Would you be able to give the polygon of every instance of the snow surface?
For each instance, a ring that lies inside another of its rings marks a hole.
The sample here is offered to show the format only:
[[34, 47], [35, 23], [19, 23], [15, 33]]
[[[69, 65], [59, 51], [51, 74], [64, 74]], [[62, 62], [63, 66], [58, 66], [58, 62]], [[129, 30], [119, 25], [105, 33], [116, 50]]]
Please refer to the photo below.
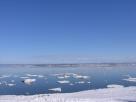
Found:
[[48, 94], [36, 95], [24, 96], [8, 95], [0, 96], [0, 102], [136, 102], [136, 86], [126, 87], [122, 87], [121, 85], [121, 87], [117, 85], [109, 85], [113, 87], [110, 88], [100, 89], [84, 91], [80, 92], [72, 93], [68, 93], [52, 94]]

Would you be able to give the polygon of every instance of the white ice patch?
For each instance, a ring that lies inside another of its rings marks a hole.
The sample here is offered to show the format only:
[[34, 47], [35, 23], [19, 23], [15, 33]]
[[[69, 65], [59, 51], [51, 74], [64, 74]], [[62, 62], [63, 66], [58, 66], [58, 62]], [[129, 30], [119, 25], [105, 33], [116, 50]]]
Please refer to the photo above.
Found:
[[87, 82], [89, 84], [92, 82]]
[[24, 81], [23, 82], [28, 85], [30, 85], [36, 81], [36, 79], [24, 79]]
[[128, 77], [129, 78], [123, 79], [123, 80], [131, 82], [136, 82], [136, 77], [132, 77], [129, 75], [124, 75]]
[[62, 91], [61, 88], [51, 88], [53, 89], [49, 89], [49, 91], [61, 92]]
[[25, 74], [29, 77], [37, 77], [39, 75], [31, 74]]
[[8, 82], [7, 86], [12, 87], [16, 85], [17, 84], [9, 83]]
[[19, 77], [22, 79], [28, 79], [30, 77]]
[[72, 76], [77, 79], [88, 79], [90, 77], [88, 76], [76, 75]]
[[44, 76], [43, 75], [39, 75], [36, 77], [40, 78], [44, 78]]
[[1, 83], [0, 81], [0, 85], [8, 86], [11, 87], [17, 85], [13, 83], [9, 83], [6, 81], [2, 81]]
[[123, 79], [123, 80], [131, 82], [136, 82], [136, 78], [129, 77], [131, 78]]
[[80, 81], [75, 83], [79, 84], [85, 84], [85, 82], [83, 81]]
[[63, 80], [61, 81], [56, 81], [61, 84], [67, 84], [71, 82], [67, 80]]
[[2, 75], [1, 77], [0, 75], [0, 79], [5, 78], [7, 78], [11, 76], [9, 75]]

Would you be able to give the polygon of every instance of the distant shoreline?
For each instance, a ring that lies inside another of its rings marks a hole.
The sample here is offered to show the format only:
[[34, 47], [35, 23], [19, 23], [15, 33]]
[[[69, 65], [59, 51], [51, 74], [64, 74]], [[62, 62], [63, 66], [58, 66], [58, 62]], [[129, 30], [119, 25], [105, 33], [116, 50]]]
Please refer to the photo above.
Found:
[[81, 67], [79, 66], [83, 67], [81, 66], [92, 67], [106, 67], [119, 66], [136, 66], [136, 63], [127, 63], [123, 62], [125, 63], [70, 63], [66, 64], [68, 63], [60, 64], [0, 64], [1, 65], [9, 65], [13, 66], [11, 65], [16, 66], [20, 66], [31, 65], [29, 66], [33, 65], [31, 66], [43, 67], [47, 66], [48, 67]]

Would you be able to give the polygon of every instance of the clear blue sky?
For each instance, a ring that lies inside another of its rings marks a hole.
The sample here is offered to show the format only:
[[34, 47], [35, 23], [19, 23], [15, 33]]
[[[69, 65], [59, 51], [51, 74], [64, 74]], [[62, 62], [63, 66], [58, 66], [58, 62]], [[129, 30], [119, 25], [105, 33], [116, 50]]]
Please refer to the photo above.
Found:
[[136, 0], [1, 0], [0, 3], [0, 63], [59, 63], [94, 62], [107, 62], [118, 61], [127, 62], [136, 61]]

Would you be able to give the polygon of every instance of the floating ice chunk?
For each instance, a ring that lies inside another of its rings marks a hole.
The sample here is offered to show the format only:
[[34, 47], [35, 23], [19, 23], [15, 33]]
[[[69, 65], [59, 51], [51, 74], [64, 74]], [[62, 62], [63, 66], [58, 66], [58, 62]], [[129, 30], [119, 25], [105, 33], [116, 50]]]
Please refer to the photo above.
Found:
[[16, 84], [10, 83], [6, 85], [10, 87], [17, 85]]
[[28, 85], [30, 85], [36, 81], [36, 79], [25, 79], [23, 82]]
[[2, 75], [1, 77], [0, 75], [1, 80], [3, 78], [7, 78], [11, 76], [9, 75]]
[[19, 77], [22, 79], [28, 79], [30, 77]]
[[63, 74], [51, 74], [51, 76], [61, 76]]
[[76, 75], [72, 76], [77, 79], [88, 79], [90, 77], [88, 76]]
[[36, 77], [40, 78], [44, 78], [44, 76], [43, 75], [39, 75]]
[[56, 81], [61, 84], [66, 84], [70, 83], [70, 81], [64, 80], [62, 81]]
[[65, 75], [64, 74], [64, 78], [69, 78], [71, 76]]
[[92, 82], [87, 82], [89, 84]]
[[29, 77], [37, 77], [39, 75], [31, 74], [25, 74]]
[[49, 89], [49, 91], [61, 92], [62, 91], [61, 88], [51, 88], [53, 89]]
[[61, 76], [56, 77], [59, 79], [64, 79], [66, 77]]
[[66, 73], [66, 75], [71, 76], [75, 76], [79, 74], [74, 73]]
[[0, 81], [0, 85], [3, 85], [11, 87], [16, 85], [17, 84], [9, 83], [6, 81], [2, 81], [1, 83]]
[[136, 82], [136, 78], [128, 77], [130, 78], [124, 79], [123, 80], [131, 82]]
[[65, 76], [59, 76], [56, 78], [61, 79], [65, 79], [71, 77], [67, 75], [63, 75]]
[[41, 75], [31, 74], [25, 74], [29, 77], [34, 77], [43, 78], [45, 76]]
[[124, 86], [123, 85], [111, 84], [112, 85], [107, 85], [107, 88], [123, 88]]
[[75, 83], [79, 84], [84, 84], [86, 82], [82, 81], [80, 81]]

